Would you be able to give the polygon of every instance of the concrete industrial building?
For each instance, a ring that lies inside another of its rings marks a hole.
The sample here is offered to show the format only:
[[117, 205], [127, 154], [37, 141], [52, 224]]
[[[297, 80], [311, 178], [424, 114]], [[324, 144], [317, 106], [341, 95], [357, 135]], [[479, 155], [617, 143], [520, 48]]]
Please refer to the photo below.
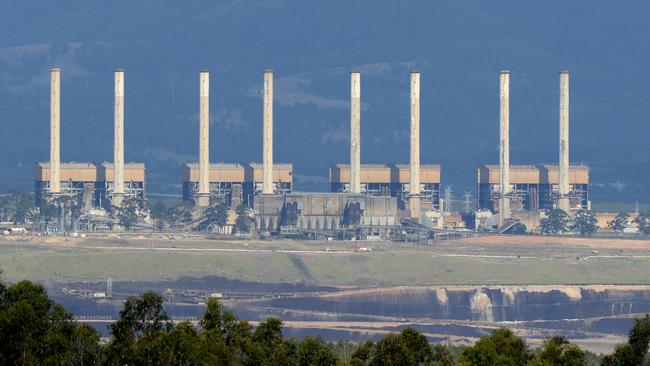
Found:
[[[254, 209], [257, 229], [267, 231], [290, 229], [331, 231], [352, 226], [396, 226], [403, 219], [429, 225], [434, 217], [441, 217], [442, 203], [440, 194], [441, 168], [438, 164], [420, 164], [420, 72], [412, 71], [410, 75], [409, 121], [410, 129], [409, 164], [361, 164], [361, 72], [350, 72], [350, 161], [346, 164], [336, 164], [329, 167], [330, 193], [307, 193], [293, 192], [293, 165], [273, 163], [273, 72], [266, 69], [263, 74], [262, 163], [243, 164], [210, 163], [210, 77], [207, 69], [199, 72], [198, 162], [184, 164], [181, 169], [183, 200], [204, 208], [217, 200], [223, 200], [232, 208], [242, 204]], [[572, 211], [589, 207], [589, 166], [569, 163], [569, 73], [561, 70], [559, 81], [559, 164], [539, 165], [510, 165], [509, 135], [510, 125], [510, 72], [505, 70], [499, 73], [499, 165], [480, 165], [477, 172], [478, 208], [484, 214], [498, 214], [493, 226], [499, 226], [524, 213], [556, 208]], [[37, 201], [62, 194], [82, 197], [84, 208], [106, 207], [110, 204], [117, 205], [126, 197], [145, 199], [145, 166], [141, 163], [124, 163], [124, 70], [115, 70], [114, 117], [114, 162], [97, 163], [83, 162], [61, 163], [60, 158], [60, 69], [51, 69], [50, 139], [50, 161], [36, 164], [34, 176]]]
[[[340, 228], [355, 227], [379, 227], [388, 228], [399, 224], [399, 219], [408, 215], [400, 214], [400, 204], [402, 210], [410, 198], [418, 201], [413, 203], [419, 207], [420, 194], [417, 189], [410, 189], [411, 175], [411, 167], [407, 165], [361, 165], [361, 76], [359, 71], [352, 71], [350, 75], [350, 163], [334, 165], [330, 169], [330, 181], [331, 193], [288, 193], [284, 195], [263, 195], [256, 199], [255, 210], [256, 229], [269, 232], [290, 230], [309, 231], [325, 231], [334, 232]], [[411, 165], [417, 164], [414, 172], [417, 178], [422, 178], [422, 184], [416, 183], [422, 190], [422, 195], [432, 209], [439, 206], [439, 190], [440, 170], [439, 166], [426, 166], [419, 173], [419, 73], [415, 72], [411, 75]], [[272, 129], [267, 133], [267, 121], [272, 120], [272, 108], [269, 114], [267, 98], [268, 83], [265, 73], [265, 110], [264, 114], [265, 126], [264, 147], [265, 161], [272, 158], [272, 149], [268, 149], [268, 140], [272, 141]]]
[[[530, 211], [551, 209], [557, 206], [559, 198], [559, 170], [558, 165], [511, 165], [509, 169], [509, 202], [511, 211]], [[478, 205], [480, 210], [489, 210], [498, 214], [502, 189], [499, 166], [495, 165], [482, 165], [477, 169], [478, 185]], [[585, 165], [571, 165], [568, 176], [569, 182], [569, 210], [575, 210], [588, 207], [588, 201], [589, 167]]]
[[569, 160], [569, 72], [564, 70], [560, 72], [559, 85], [559, 165], [510, 165], [509, 136], [510, 112], [510, 72], [506, 70], [500, 72], [500, 90], [499, 107], [500, 113], [499, 165], [480, 165], [477, 172], [478, 190], [478, 210], [488, 210], [498, 215], [498, 226], [506, 224], [516, 211], [520, 217], [523, 211], [536, 211], [556, 208], [560, 208], [568, 212], [589, 207], [588, 187], [589, 183], [589, 167], [585, 165], [570, 165]]
[[[406, 164], [362, 164], [360, 171], [360, 193], [364, 195], [396, 197], [402, 209], [409, 203], [411, 174], [410, 166]], [[440, 209], [440, 187], [441, 169], [439, 165], [426, 164], [420, 165], [419, 178], [419, 195], [421, 208], [427, 210], [435, 210]], [[336, 164], [329, 167], [329, 179], [331, 192], [350, 193], [350, 169], [348, 164]]]
[[420, 165], [420, 74], [417, 70], [410, 73], [410, 164], [360, 164], [360, 143], [361, 79], [359, 71], [352, 71], [351, 76], [351, 128], [350, 143], [351, 155], [349, 164], [338, 164], [330, 166], [329, 172], [330, 192], [359, 194], [376, 197], [392, 197], [397, 198], [398, 209], [408, 209], [410, 217], [419, 218], [422, 210], [440, 210], [440, 165]]
[[[59, 175], [59, 194], [73, 196], [82, 197], [83, 208], [87, 210], [94, 208], [107, 207], [111, 202], [112, 193], [114, 189], [114, 165], [110, 163], [67, 162], [60, 164]], [[135, 197], [142, 200], [146, 197], [145, 184], [145, 166], [141, 163], [125, 163], [124, 167], [123, 180], [124, 197]], [[50, 180], [53, 171], [49, 162], [42, 162], [35, 165], [34, 177], [35, 185], [35, 199], [38, 204], [50, 193]]]
[[386, 197], [366, 196], [361, 194], [347, 193], [293, 192], [282, 196], [260, 196], [255, 209], [255, 224], [257, 230], [273, 232], [280, 231], [291, 232], [292, 230], [309, 231], [335, 232], [340, 229], [358, 227], [388, 228], [399, 224], [399, 217], [397, 203], [397, 199], [393, 197]]
[[[263, 168], [261, 164], [251, 163], [246, 165], [225, 163], [214, 163], [209, 165], [208, 192], [211, 199], [223, 199], [230, 206], [235, 207], [239, 204], [243, 204], [249, 207], [255, 207], [255, 196], [262, 194], [263, 190]], [[185, 202], [195, 203], [199, 186], [200, 169], [198, 163], [187, 163], [182, 166], [182, 195]], [[271, 189], [274, 194], [283, 195], [291, 192], [293, 188], [293, 168], [291, 164], [275, 163], [273, 167], [273, 173]]]
[[183, 164], [181, 174], [183, 200], [199, 207], [206, 207], [216, 200], [223, 200], [233, 208], [240, 204], [250, 207], [255, 207], [256, 196], [263, 195], [272, 196], [276, 195], [281, 196], [291, 192], [293, 188], [293, 168], [291, 164], [274, 164], [273, 159], [273, 71], [266, 69], [263, 74], [263, 164], [252, 163], [245, 165], [233, 163], [224, 163], [210, 164], [209, 153], [209, 74], [208, 70], [201, 70], [199, 78], [199, 162]]
[[145, 165], [141, 163], [124, 163], [124, 70], [120, 69], [115, 71], [114, 117], [114, 163], [69, 162], [60, 163], [60, 69], [54, 67], [51, 71], [50, 114], [50, 161], [37, 163], [34, 168], [35, 201], [40, 204], [45, 197], [54, 198], [59, 195], [76, 196], [82, 197], [83, 208], [89, 210], [93, 208], [105, 208], [111, 205], [119, 205], [124, 197], [134, 197], [144, 200], [146, 196], [145, 181]]

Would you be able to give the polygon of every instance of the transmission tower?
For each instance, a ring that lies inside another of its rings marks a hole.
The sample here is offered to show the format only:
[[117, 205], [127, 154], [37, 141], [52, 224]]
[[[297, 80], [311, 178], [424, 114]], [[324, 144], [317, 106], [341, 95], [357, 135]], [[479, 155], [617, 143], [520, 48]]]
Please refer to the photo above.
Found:
[[464, 199], [464, 213], [467, 214], [471, 213], [472, 211], [472, 196], [471, 192], [468, 191], [463, 195]]

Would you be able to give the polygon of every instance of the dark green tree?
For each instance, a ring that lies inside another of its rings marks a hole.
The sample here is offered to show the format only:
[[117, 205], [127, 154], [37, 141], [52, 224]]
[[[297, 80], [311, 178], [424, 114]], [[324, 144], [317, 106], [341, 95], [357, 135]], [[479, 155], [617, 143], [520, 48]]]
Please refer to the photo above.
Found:
[[139, 297], [131, 297], [126, 301], [117, 321], [111, 325], [110, 329], [113, 339], [107, 344], [104, 354], [104, 363], [110, 365], [139, 364], [163, 364], [166, 333], [171, 329], [171, 324], [162, 306], [163, 302], [161, 295], [152, 292], [148, 292]]
[[527, 347], [523, 339], [514, 335], [509, 329], [503, 328], [494, 331], [492, 335], [481, 337], [473, 346], [465, 348], [462, 353], [458, 363], [459, 366], [522, 366], [526, 365], [530, 357]]
[[2, 210], [4, 213], [4, 221], [10, 221], [17, 225], [26, 224], [28, 218], [32, 217], [33, 213], [36, 209], [32, 194], [24, 192], [17, 188], [13, 188], [8, 191], [8, 195], [2, 199]]
[[144, 214], [141, 200], [136, 197], [125, 197], [119, 206], [113, 206], [111, 211], [112, 215], [125, 230], [129, 231], [146, 215]]
[[566, 231], [569, 218], [566, 212], [560, 209], [555, 209], [551, 210], [546, 210], [546, 217], [540, 220], [540, 229], [542, 234], [551, 235], [556, 235]]
[[164, 203], [160, 201], [158, 201], [150, 207], [149, 213], [151, 218], [154, 222], [154, 228], [159, 231], [164, 229], [165, 225], [168, 220], [168, 210]]
[[529, 364], [529, 366], [581, 366], [586, 365], [586, 354], [578, 346], [570, 342], [565, 337], [557, 336], [545, 340], [541, 349], [535, 353], [535, 357]]
[[[379, 340], [376, 344], [371, 341], [361, 344], [353, 354], [351, 363], [361, 365], [423, 365], [434, 364], [439, 361], [438, 365], [448, 365], [445, 363], [446, 356], [441, 354], [439, 358], [434, 358], [434, 353], [425, 336], [413, 328], [405, 328], [400, 334], [390, 334]], [[453, 363], [453, 354], [451, 358]]]
[[431, 361], [433, 353], [426, 337], [418, 331], [412, 328], [406, 328], [400, 333], [399, 337], [406, 348], [410, 359], [416, 364], [427, 364]]
[[40, 230], [43, 232], [47, 230], [49, 224], [57, 219], [59, 211], [59, 208], [49, 201], [43, 200], [40, 204], [38, 208], [38, 212], [37, 219], [42, 225]]
[[595, 213], [592, 210], [582, 209], [575, 213], [573, 220], [573, 224], [571, 226], [571, 230], [578, 231], [581, 236], [587, 236], [591, 235], [597, 231], [597, 218]]
[[337, 360], [334, 354], [320, 338], [309, 336], [303, 338], [299, 344], [298, 357], [298, 366], [334, 366], [337, 364]]
[[197, 227], [197, 230], [204, 231], [209, 230], [213, 226], [217, 226], [221, 228], [225, 227], [227, 223], [228, 213], [228, 208], [225, 202], [221, 201], [214, 206], [208, 207], [204, 212], [202, 220]]
[[168, 334], [163, 344], [163, 357], [161, 357], [162, 364], [171, 365], [200, 365], [203, 357], [201, 347], [200, 337], [196, 328], [190, 322], [182, 322], [175, 325]]
[[646, 315], [645, 317], [636, 319], [634, 325], [629, 334], [627, 343], [618, 345], [614, 353], [610, 355], [608, 355], [603, 359], [602, 366], [622, 366], [645, 365], [644, 361], [648, 358], [648, 350], [650, 339], [650, 315]]
[[375, 351], [375, 343], [370, 340], [360, 344], [352, 355], [351, 365], [365, 365], [369, 363], [372, 358]]
[[69, 365], [74, 364], [83, 365], [96, 363], [99, 349], [99, 336], [92, 328], [76, 323], [68, 312], [49, 298], [42, 286], [28, 281], [23, 281], [9, 287], [0, 282], [0, 365]]
[[637, 224], [638, 228], [640, 234], [645, 235], [646, 235], [650, 234], [650, 222], [648, 218], [650, 214], [646, 213], [641, 213], [632, 221]]
[[179, 226], [184, 226], [188, 225], [193, 221], [192, 208], [189, 203], [184, 202], [168, 208], [168, 212], [167, 217], [169, 222], [169, 226], [173, 229]]
[[352, 357], [355, 352], [357, 348], [357, 344], [351, 341], [347, 340], [340, 339], [336, 341], [329, 343], [329, 347], [335, 355], [339, 362], [347, 366], [351, 361]]
[[608, 228], [614, 231], [616, 231], [622, 233], [623, 231], [626, 227], [629, 216], [627, 213], [619, 213], [614, 219], [608, 222]]
[[526, 225], [520, 222], [517, 222], [509, 229], [507, 233], [509, 234], [520, 235], [526, 234], [528, 230]]
[[249, 208], [240, 204], [236, 209], [237, 219], [236, 217], [235, 228], [236, 232], [244, 234], [245, 233], [250, 233], [253, 222]]
[[432, 366], [454, 366], [456, 363], [454, 354], [449, 344], [444, 345], [442, 344], [434, 344], [432, 347]]
[[384, 365], [415, 365], [414, 361], [409, 353], [408, 348], [399, 335], [395, 334], [389, 334], [378, 341], [374, 347], [374, 351], [370, 360], [369, 365], [377, 366]]

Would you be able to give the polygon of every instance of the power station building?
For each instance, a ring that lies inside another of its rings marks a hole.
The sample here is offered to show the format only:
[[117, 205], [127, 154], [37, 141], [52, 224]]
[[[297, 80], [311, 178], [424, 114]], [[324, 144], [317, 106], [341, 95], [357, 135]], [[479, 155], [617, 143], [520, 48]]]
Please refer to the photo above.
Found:
[[[408, 202], [410, 191], [410, 168], [408, 164], [361, 164], [360, 175], [361, 194], [373, 196], [383, 196], [396, 197], [401, 206]], [[422, 209], [435, 210], [440, 208], [440, 185], [441, 169], [439, 165], [429, 164], [422, 164], [420, 168], [420, 203]], [[350, 193], [350, 164], [336, 164], [329, 167], [329, 179], [331, 192]]]
[[[82, 197], [82, 201], [84, 209], [107, 207], [114, 189], [114, 165], [108, 162], [100, 163], [71, 162], [60, 164], [59, 181], [59, 190], [58, 194], [62, 195]], [[145, 199], [145, 166], [141, 163], [125, 163], [124, 168], [124, 196]], [[49, 162], [42, 162], [35, 165], [34, 169], [35, 199], [38, 205], [50, 191], [50, 181], [51, 171]]]
[[[510, 210], [515, 211], [531, 211], [552, 209], [558, 206], [559, 192], [559, 170], [558, 165], [511, 165], [509, 169], [509, 178], [508, 197], [510, 201]], [[489, 210], [493, 212], [498, 212], [500, 194], [501, 190], [499, 169], [499, 165], [482, 165], [477, 169], [478, 187], [478, 205], [480, 210]], [[569, 181], [569, 210], [577, 210], [588, 207], [589, 198], [588, 194], [589, 176], [589, 167], [585, 165], [570, 165], [568, 177]]]
[[[242, 204], [250, 207], [254, 207], [254, 197], [262, 193], [263, 185], [263, 170], [261, 164], [251, 163], [246, 165], [226, 163], [214, 163], [209, 165], [209, 196], [212, 200], [216, 199], [223, 200], [228, 205], [232, 207]], [[197, 204], [196, 199], [199, 188], [199, 163], [187, 163], [182, 166], [182, 193], [184, 201]], [[293, 164], [283, 164], [275, 163], [273, 167], [273, 194], [284, 195], [293, 191]]]
[[50, 72], [50, 158], [49, 162], [36, 163], [34, 173], [35, 201], [40, 204], [45, 197], [70, 196], [82, 196], [83, 209], [100, 208], [120, 205], [125, 197], [133, 197], [144, 200], [146, 195], [145, 186], [145, 165], [141, 163], [124, 163], [124, 70], [118, 68], [114, 74], [114, 159], [112, 163], [60, 162], [60, 69], [54, 67]]

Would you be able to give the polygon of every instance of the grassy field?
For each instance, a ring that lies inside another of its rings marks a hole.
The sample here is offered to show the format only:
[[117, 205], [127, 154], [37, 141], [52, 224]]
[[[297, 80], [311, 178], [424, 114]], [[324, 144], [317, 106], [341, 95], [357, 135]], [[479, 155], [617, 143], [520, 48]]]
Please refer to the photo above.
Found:
[[[488, 284], [650, 284], [650, 250], [623, 251], [619, 248], [601, 250], [594, 255], [592, 249], [579, 246], [558, 248], [546, 246], [514, 245], [488, 245], [453, 243], [424, 247], [408, 246], [385, 243], [366, 243], [362, 245], [372, 246], [373, 252], [353, 253], [349, 242], [228, 242], [210, 240], [104, 239], [95, 238], [52, 244], [37, 243], [33, 240], [17, 242], [0, 241], [0, 266], [4, 278], [12, 281], [21, 279], [62, 281], [99, 280], [111, 277], [116, 280], [138, 280], [151, 281], [177, 278], [183, 276], [199, 277], [214, 275], [232, 279], [269, 283], [282, 282], [302, 282], [320, 285], [361, 286]], [[299, 250], [295, 252], [282, 252], [288, 249]], [[242, 249], [246, 252], [228, 251]]]

